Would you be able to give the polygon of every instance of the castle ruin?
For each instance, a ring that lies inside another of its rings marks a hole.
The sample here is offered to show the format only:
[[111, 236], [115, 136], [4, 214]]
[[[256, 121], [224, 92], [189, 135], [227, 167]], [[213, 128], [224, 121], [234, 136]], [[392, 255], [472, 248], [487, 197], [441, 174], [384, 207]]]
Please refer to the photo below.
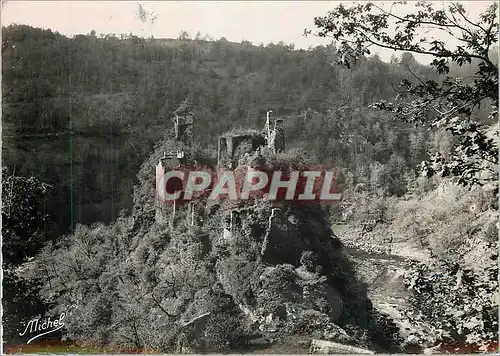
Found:
[[[156, 185], [163, 183], [163, 178], [167, 170], [174, 170], [186, 163], [186, 153], [183, 148], [191, 149], [193, 142], [193, 131], [194, 115], [192, 112], [188, 101], [184, 101], [180, 106], [173, 114], [172, 120], [174, 125], [174, 138], [176, 142], [180, 144], [181, 148], [169, 151], [164, 151], [156, 167]], [[157, 193], [156, 197], [155, 218], [157, 222], [164, 223], [168, 221], [169, 214], [172, 222], [175, 215], [176, 206], [174, 201], [170, 210], [165, 203], [161, 200]], [[194, 215], [194, 207], [190, 206], [193, 211], [192, 215]], [[156, 186], [156, 192], [158, 192], [158, 186]]]
[[191, 109], [190, 101], [186, 99], [180, 105], [178, 109], [174, 111], [172, 120], [174, 124], [174, 136], [175, 140], [182, 143], [189, 148], [191, 148], [193, 144], [193, 131], [194, 115]]
[[246, 130], [232, 131], [220, 136], [218, 140], [218, 165], [232, 169], [238, 165], [238, 160], [246, 154], [251, 154], [263, 147], [267, 147], [275, 153], [283, 152], [285, 148], [285, 141], [283, 120], [277, 117], [272, 125], [270, 115], [272, 111], [268, 111], [266, 121], [265, 127], [263, 131], [248, 129]]
[[[280, 118], [275, 118], [273, 123], [270, 114], [273, 111], [268, 111], [265, 126], [263, 130], [250, 129], [235, 131], [231, 131], [218, 137], [218, 145], [217, 166], [232, 169], [237, 167], [240, 159], [246, 155], [250, 155], [262, 148], [267, 148], [273, 152], [278, 153], [284, 151], [285, 147], [285, 141], [283, 120]], [[164, 152], [156, 167], [156, 190], [158, 193], [158, 184], [162, 184], [165, 172], [176, 169], [187, 162], [185, 149], [189, 150], [193, 144], [193, 133], [194, 115], [191, 110], [188, 102], [184, 101], [180, 106], [173, 114], [172, 120], [174, 125], [174, 138], [181, 148], [174, 150]], [[173, 222], [175, 217], [176, 207], [175, 201], [169, 206], [159, 199], [158, 194], [156, 198], [155, 217], [156, 221], [162, 223]], [[189, 203], [191, 225], [193, 224], [195, 215], [193, 203]], [[229, 222], [229, 216], [225, 226], [228, 236], [232, 230], [233, 224]]]

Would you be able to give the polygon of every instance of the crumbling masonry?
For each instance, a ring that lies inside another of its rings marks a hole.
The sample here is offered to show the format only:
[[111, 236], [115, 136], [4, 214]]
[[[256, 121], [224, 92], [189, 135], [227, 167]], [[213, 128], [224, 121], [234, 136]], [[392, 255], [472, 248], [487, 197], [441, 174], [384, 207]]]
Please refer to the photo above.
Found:
[[238, 160], [246, 154], [251, 154], [261, 147], [267, 147], [276, 153], [284, 151], [285, 147], [285, 142], [283, 122], [282, 118], [276, 118], [271, 125], [270, 116], [271, 111], [268, 111], [265, 127], [263, 131], [253, 130], [247, 130], [235, 132], [229, 132], [219, 137], [218, 144], [218, 165], [232, 169], [238, 165]]
[[[189, 107], [182, 105], [179, 109], [175, 111], [172, 120], [174, 124], [174, 137], [177, 142], [182, 143], [183, 147], [190, 149], [193, 143], [193, 126], [194, 116]], [[163, 182], [163, 177], [166, 171], [176, 169], [186, 162], [186, 154], [184, 150], [179, 149], [174, 151], [164, 151], [163, 155], [160, 159], [156, 167], [156, 184]], [[156, 195], [155, 218], [157, 222], [162, 223], [170, 222], [172, 224], [175, 218], [176, 206], [174, 201], [171, 206], [169, 206], [159, 199], [158, 193]], [[191, 219], [190, 220], [192, 225], [194, 222], [194, 206], [189, 205]], [[156, 192], [158, 192], [158, 187], [156, 187]]]
[[[265, 126], [263, 130], [249, 130], [228, 132], [218, 138], [218, 166], [233, 169], [238, 166], [238, 161], [246, 155], [251, 155], [259, 149], [266, 147], [275, 153], [284, 151], [285, 147], [285, 141], [283, 121], [281, 118], [277, 118], [272, 122], [270, 115], [271, 111], [268, 111]], [[174, 126], [174, 135], [175, 141], [182, 144], [186, 149], [190, 149], [193, 144], [193, 130], [194, 116], [188, 104], [183, 103], [178, 110], [175, 111], [172, 119]], [[176, 169], [186, 162], [186, 154], [184, 150], [177, 150], [173, 151], [165, 151], [159, 161], [156, 167], [156, 180], [157, 184], [161, 182], [166, 171]], [[169, 223], [173, 224], [175, 218], [176, 208], [175, 203], [169, 204], [158, 200], [157, 196], [155, 215], [156, 221], [160, 223]], [[190, 223], [193, 224], [195, 220], [195, 208], [192, 202], [189, 206]], [[225, 235], [229, 235], [232, 228], [228, 218], [228, 222], [225, 227]]]

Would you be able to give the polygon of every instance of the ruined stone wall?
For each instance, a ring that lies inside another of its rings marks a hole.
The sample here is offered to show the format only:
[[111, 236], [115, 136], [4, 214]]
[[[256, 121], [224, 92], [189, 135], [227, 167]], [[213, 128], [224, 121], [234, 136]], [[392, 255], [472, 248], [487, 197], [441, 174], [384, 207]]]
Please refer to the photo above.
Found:
[[161, 223], [161, 224], [167, 222], [167, 212], [163, 203], [160, 198], [158, 194], [161, 184], [163, 184], [163, 177], [165, 173], [165, 169], [161, 161], [159, 161], [156, 167], [156, 171], [155, 190], [156, 194], [155, 195], [155, 218], [156, 222]]
[[249, 153], [249, 154], [253, 152], [252, 136], [236, 136], [238, 137], [234, 137], [233, 142], [234, 140], [234, 145], [232, 155], [233, 161], [237, 162], [245, 153]]
[[177, 115], [173, 118], [174, 126], [175, 140], [182, 142], [189, 147], [191, 147], [193, 143], [193, 129], [194, 115], [189, 112], [183, 115]]
[[[268, 129], [269, 133], [266, 138], [268, 144], [268, 148], [270, 148], [273, 152], [277, 153], [285, 151], [285, 139], [283, 121], [282, 119], [276, 119], [273, 129]], [[266, 128], [268, 125], [266, 123]]]
[[284, 129], [283, 120], [281, 119], [276, 119], [274, 127], [274, 150], [276, 153], [285, 151], [285, 140]]
[[[165, 184], [163, 177], [168, 170], [173, 170], [178, 168], [184, 160], [184, 151], [172, 151], [170, 152], [165, 152], [164, 156], [159, 161], [156, 167], [155, 190], [155, 220], [159, 223], [166, 223], [172, 220], [172, 215], [175, 209], [174, 205], [164, 202], [160, 192], [161, 184]], [[176, 184], [174, 180], [169, 180], [170, 186], [173, 182]], [[167, 189], [173, 188], [171, 187]]]
[[229, 152], [232, 152], [232, 137], [219, 137], [218, 146], [218, 165], [224, 165], [227, 160], [232, 156]]
[[263, 135], [247, 134], [236, 134], [232, 136], [231, 135], [219, 137], [218, 150], [218, 164], [221, 165], [234, 168], [238, 161], [246, 154], [251, 154], [261, 147], [265, 145], [265, 139]]

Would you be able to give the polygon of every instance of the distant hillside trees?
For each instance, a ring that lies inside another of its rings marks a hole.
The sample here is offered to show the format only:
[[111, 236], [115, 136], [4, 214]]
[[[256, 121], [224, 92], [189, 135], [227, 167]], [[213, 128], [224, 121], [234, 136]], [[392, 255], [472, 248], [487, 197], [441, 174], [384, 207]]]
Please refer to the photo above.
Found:
[[[441, 78], [428, 80], [413, 72], [410, 66], [412, 60], [410, 54], [405, 54], [400, 63], [408, 68], [411, 77], [400, 82], [398, 95], [391, 101], [383, 100], [373, 105], [394, 114], [395, 118], [448, 130], [454, 137], [452, 154], [446, 157], [436, 151], [422, 167], [428, 176], [438, 173], [442, 176], [457, 176], [459, 184], [470, 185], [485, 183], [477, 175], [486, 168], [492, 173], [485, 181], [493, 182], [497, 181], [498, 147], [494, 140], [486, 134], [483, 122], [494, 123], [498, 118], [498, 54], [494, 52], [498, 37], [497, 2], [492, 3], [477, 19], [471, 18], [461, 3], [450, 3], [439, 10], [434, 2], [415, 2], [415, 10], [404, 15], [396, 15], [397, 2], [388, 10], [382, 5], [370, 2], [349, 7], [340, 5], [325, 16], [314, 18], [318, 36], [331, 37], [338, 46], [338, 62], [349, 67], [369, 52], [372, 47], [384, 48], [403, 52], [428, 55], [432, 57], [431, 67]], [[450, 75], [452, 67], [467, 67], [472, 65], [476, 70], [466, 76]], [[445, 38], [433, 38], [429, 30], [439, 31], [448, 38], [457, 40], [458, 45], [454, 47], [447, 46]], [[475, 117], [475, 111], [482, 106], [489, 106], [489, 119]]]

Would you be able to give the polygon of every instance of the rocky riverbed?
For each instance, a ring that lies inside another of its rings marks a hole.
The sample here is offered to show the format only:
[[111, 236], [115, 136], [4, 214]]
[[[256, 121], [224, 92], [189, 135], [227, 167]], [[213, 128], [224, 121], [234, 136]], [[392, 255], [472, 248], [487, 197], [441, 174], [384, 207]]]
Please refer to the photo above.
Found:
[[401, 243], [393, 243], [375, 244], [373, 236], [362, 237], [356, 227], [347, 225], [333, 225], [332, 228], [337, 237], [342, 241], [349, 259], [353, 262], [356, 273], [356, 277], [366, 285], [368, 296], [376, 310], [387, 316], [399, 327], [400, 333], [406, 344], [410, 345], [416, 342], [415, 333], [423, 334], [430, 331], [429, 327], [413, 321], [407, 315], [411, 307], [408, 301], [409, 291], [404, 282], [404, 274], [409, 271], [412, 262], [428, 260], [429, 256], [426, 251], [419, 251], [416, 247]]

